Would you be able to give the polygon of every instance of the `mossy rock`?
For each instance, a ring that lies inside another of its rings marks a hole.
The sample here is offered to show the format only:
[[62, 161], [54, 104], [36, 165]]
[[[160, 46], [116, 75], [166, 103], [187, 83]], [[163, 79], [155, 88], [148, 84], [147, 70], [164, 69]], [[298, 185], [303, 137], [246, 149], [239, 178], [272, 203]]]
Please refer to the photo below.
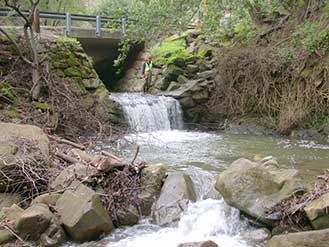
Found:
[[20, 112], [16, 111], [18, 110], [14, 108], [9, 108], [5, 110], [4, 109], [3, 113], [5, 116], [11, 119], [20, 119], [21, 117], [21, 116]]
[[64, 75], [67, 77], [75, 77], [82, 78], [82, 73], [79, 68], [75, 67], [70, 67], [64, 70]]
[[194, 55], [187, 52], [186, 48], [187, 48], [186, 40], [184, 38], [180, 38], [176, 39], [176, 38], [172, 36], [167, 39], [160, 44], [157, 48], [153, 50], [152, 54], [154, 62], [161, 65], [166, 64], [170, 64], [174, 62], [177, 58], [181, 58], [185, 60], [187, 58]]

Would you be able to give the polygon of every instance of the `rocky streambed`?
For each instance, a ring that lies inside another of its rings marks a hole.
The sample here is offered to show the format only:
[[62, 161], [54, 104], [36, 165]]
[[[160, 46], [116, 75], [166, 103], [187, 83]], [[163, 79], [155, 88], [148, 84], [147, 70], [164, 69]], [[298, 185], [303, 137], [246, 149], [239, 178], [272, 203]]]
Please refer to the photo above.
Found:
[[[313, 202], [307, 202], [300, 211], [305, 211], [305, 219], [308, 224], [304, 224], [302, 229], [293, 227], [284, 227], [280, 225], [282, 215], [268, 213], [271, 208], [284, 200], [313, 191], [314, 187], [329, 161], [327, 146], [305, 141], [291, 141], [283, 138], [235, 136], [208, 133], [177, 131], [165, 131], [125, 136], [114, 145], [103, 141], [98, 143], [92, 155], [77, 144], [58, 139], [55, 146], [53, 137], [48, 138], [40, 129], [35, 126], [7, 124], [2, 123], [0, 127], [6, 130], [1, 132], [1, 196], [0, 201], [2, 220], [0, 234], [1, 245], [7, 242], [16, 246], [27, 244], [38, 246], [58, 246], [71, 241], [65, 246], [107, 246], [111, 247], [168, 246], [230, 246], [235, 247], [278, 246], [284, 244], [288, 246], [326, 246], [327, 236], [327, 193], [317, 196]], [[23, 177], [28, 180], [20, 188], [15, 184]], [[136, 153], [136, 143], [141, 148], [136, 160], [130, 164]], [[114, 151], [120, 153], [123, 160], [113, 155]], [[109, 181], [118, 181], [123, 183], [110, 183], [118, 186], [110, 186]], [[47, 175], [50, 179], [47, 184], [44, 179]], [[63, 166], [58, 170], [58, 160]], [[35, 176], [41, 170], [46, 173]], [[118, 179], [117, 174], [126, 174]], [[57, 154], [55, 160], [51, 154]], [[242, 156], [250, 159], [238, 159]], [[102, 239], [95, 242], [87, 241]]]

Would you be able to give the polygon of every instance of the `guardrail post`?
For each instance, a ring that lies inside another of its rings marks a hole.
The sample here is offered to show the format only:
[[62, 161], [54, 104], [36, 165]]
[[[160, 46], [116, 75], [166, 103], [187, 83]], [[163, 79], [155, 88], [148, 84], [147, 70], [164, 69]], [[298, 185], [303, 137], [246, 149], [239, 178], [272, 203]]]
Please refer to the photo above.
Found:
[[69, 36], [67, 37], [71, 36], [72, 22], [71, 15], [70, 13], [66, 13], [66, 36]]
[[96, 16], [96, 37], [100, 37], [101, 35], [101, 17], [100, 16]]
[[127, 32], [126, 28], [126, 24], [127, 24], [126, 18], [122, 18], [122, 33], [125, 37], [126, 36], [126, 32]]

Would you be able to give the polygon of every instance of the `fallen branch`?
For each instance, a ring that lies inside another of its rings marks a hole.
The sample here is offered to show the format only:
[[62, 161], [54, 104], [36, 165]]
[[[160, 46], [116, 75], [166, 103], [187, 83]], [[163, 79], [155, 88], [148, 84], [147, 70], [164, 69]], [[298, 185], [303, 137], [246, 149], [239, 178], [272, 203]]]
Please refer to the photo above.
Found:
[[76, 148], [83, 150], [85, 150], [85, 147], [84, 146], [73, 142], [68, 140], [57, 137], [50, 135], [48, 135], [49, 139], [53, 140], [59, 143], [66, 144], [70, 145]]
[[118, 161], [122, 162], [122, 160], [118, 157], [106, 151], [101, 151], [101, 154], [109, 157]]
[[70, 156], [60, 152], [56, 152], [55, 155], [60, 158], [66, 161], [66, 162], [74, 164], [78, 163], [80, 162], [76, 159]]

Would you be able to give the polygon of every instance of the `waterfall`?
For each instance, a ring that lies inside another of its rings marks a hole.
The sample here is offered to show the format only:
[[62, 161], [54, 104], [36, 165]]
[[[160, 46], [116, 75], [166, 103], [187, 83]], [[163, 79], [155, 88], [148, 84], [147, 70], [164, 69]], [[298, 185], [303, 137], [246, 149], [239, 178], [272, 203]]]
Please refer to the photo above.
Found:
[[164, 130], [181, 129], [183, 128], [182, 111], [179, 102], [175, 99], [170, 97], [149, 95], [138, 93], [124, 93], [122, 94], [111, 94], [110, 98], [121, 106], [124, 114], [124, 116], [129, 125], [130, 129], [137, 132], [148, 132]]

